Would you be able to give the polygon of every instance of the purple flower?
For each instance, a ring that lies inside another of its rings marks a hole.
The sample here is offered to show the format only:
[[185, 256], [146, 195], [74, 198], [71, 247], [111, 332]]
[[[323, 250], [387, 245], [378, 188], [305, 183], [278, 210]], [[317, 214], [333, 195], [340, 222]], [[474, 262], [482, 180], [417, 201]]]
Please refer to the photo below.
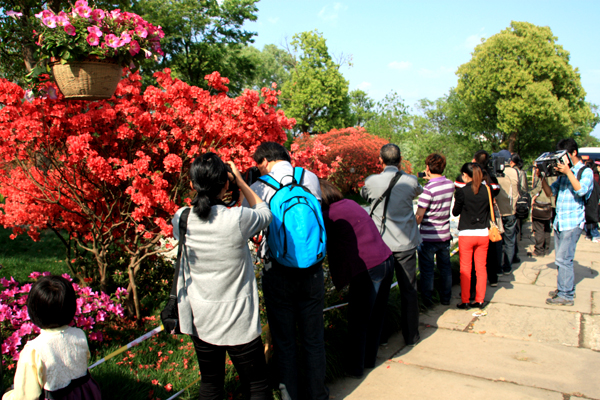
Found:
[[10, 10], [5, 13], [6, 15], [11, 17], [16, 20], [17, 19], [21, 18], [23, 15], [23, 13], [12, 10]]

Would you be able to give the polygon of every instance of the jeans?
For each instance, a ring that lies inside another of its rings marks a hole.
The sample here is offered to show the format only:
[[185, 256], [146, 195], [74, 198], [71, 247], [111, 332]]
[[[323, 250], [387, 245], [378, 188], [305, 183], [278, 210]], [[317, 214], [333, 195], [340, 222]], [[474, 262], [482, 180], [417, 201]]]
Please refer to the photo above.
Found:
[[598, 230], [598, 224], [586, 224], [585, 227], [586, 238], [593, 239], [598, 238], [600, 237], [600, 233]]
[[[277, 368], [279, 375], [278, 380], [283, 400], [296, 400], [302, 398], [320, 400], [329, 399], [328, 390], [325, 385], [326, 363], [323, 314], [324, 302], [324, 278], [321, 262], [305, 270], [282, 266], [273, 261], [273, 266], [265, 272], [262, 280], [264, 297], [269, 325], [273, 341]], [[302, 360], [301, 367], [307, 382], [299, 382], [298, 358]], [[303, 354], [300, 358], [296, 347], [297, 327], [299, 332], [298, 336], [302, 346]]]
[[513, 215], [508, 216], [503, 216], [502, 219], [504, 228], [504, 232], [502, 235], [503, 241], [503, 248], [504, 258], [502, 268], [504, 272], [510, 272], [513, 259], [515, 252], [516, 239], [517, 227], [517, 218]]
[[577, 242], [582, 232], [582, 228], [575, 228], [570, 230], [560, 231], [554, 230], [555, 238], [555, 263], [558, 269], [557, 288], [559, 296], [567, 300], [572, 300], [575, 293], [574, 276], [574, 269], [573, 264]]
[[197, 355], [201, 375], [200, 400], [220, 400], [224, 398], [223, 392], [225, 371], [225, 352], [228, 352], [232, 362], [238, 372], [245, 396], [253, 400], [264, 400], [272, 398], [268, 384], [267, 371], [262, 340], [260, 336], [249, 343], [232, 346], [219, 346], [207, 343], [195, 336], [191, 336]]
[[419, 324], [419, 305], [416, 276], [416, 248], [406, 251], [394, 252], [396, 277], [401, 296], [401, 328], [405, 343], [408, 345], [416, 344], [420, 339], [418, 328]]
[[432, 299], [432, 294], [434, 286], [434, 271], [435, 265], [433, 256], [437, 256], [437, 266], [441, 276], [441, 281], [442, 287], [440, 295], [440, 299], [442, 303], [449, 303], [451, 299], [452, 275], [450, 257], [450, 240], [442, 242], [422, 242], [418, 249], [421, 288], [423, 299], [425, 306], [429, 307], [433, 304]]
[[348, 340], [346, 369], [352, 376], [362, 376], [365, 368], [374, 368], [388, 302], [389, 294], [394, 272], [394, 260], [391, 255], [386, 261], [375, 267], [352, 277], [349, 289], [348, 322]]
[[498, 284], [498, 274], [502, 272], [503, 248], [501, 241], [495, 242], [489, 241], [488, 247], [487, 258], [487, 262], [486, 267], [488, 280], [490, 284]]

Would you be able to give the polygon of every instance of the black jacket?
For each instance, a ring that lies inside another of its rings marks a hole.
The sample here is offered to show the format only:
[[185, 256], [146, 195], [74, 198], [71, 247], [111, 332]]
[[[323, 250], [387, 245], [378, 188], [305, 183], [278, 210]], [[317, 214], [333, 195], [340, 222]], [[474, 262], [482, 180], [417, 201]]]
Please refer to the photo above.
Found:
[[455, 201], [452, 213], [455, 217], [460, 215], [458, 230], [475, 229], [480, 229], [489, 228], [490, 214], [490, 208], [488, 192], [486, 186], [482, 184], [477, 195], [474, 194], [471, 181], [462, 188], [455, 190]]

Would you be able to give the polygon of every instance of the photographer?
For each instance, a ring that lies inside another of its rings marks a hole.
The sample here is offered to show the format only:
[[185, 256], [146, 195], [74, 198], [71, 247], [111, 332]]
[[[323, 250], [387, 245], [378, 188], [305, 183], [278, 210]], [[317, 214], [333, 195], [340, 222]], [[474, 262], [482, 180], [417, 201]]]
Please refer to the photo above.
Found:
[[[504, 275], [509, 275], [512, 269], [512, 265], [515, 254], [517, 234], [517, 219], [515, 215], [516, 209], [516, 204], [519, 197], [520, 189], [519, 190], [520, 182], [519, 175], [517, 170], [506, 163], [503, 173], [498, 175], [497, 178], [501, 188], [499, 195], [495, 198], [502, 218], [502, 223], [504, 228], [502, 249], [504, 255], [501, 261], [501, 268]], [[508, 163], [511, 159], [511, 153], [507, 150], [503, 150], [493, 154], [493, 157], [502, 157]]]
[[[532, 229], [535, 245], [533, 255], [536, 257], [542, 257], [550, 253], [551, 227], [555, 212], [555, 200], [551, 195], [550, 197], [545, 194], [542, 188], [541, 178], [538, 173], [534, 162], [533, 173], [532, 190], [529, 192], [532, 197]], [[550, 186], [557, 178], [553, 176], [545, 178]]]
[[573, 164], [572, 168], [563, 163], [559, 163], [554, 170], [562, 174], [550, 187], [544, 175], [542, 178], [542, 187], [546, 195], [556, 197], [556, 216], [553, 224], [555, 239], [555, 263], [558, 269], [557, 290], [549, 293], [551, 297], [546, 300], [547, 304], [555, 305], [570, 306], [574, 305], [575, 288], [573, 262], [577, 243], [585, 225], [585, 199], [591, 195], [594, 179], [592, 170], [586, 168], [581, 175], [581, 180], [577, 179], [578, 173], [584, 166], [579, 156], [578, 146], [574, 139], [570, 138], [558, 141], [557, 150], [566, 150]]
[[434, 270], [435, 266], [434, 257], [437, 257], [437, 266], [441, 276], [442, 287], [440, 295], [440, 303], [449, 306], [451, 298], [452, 276], [450, 257], [450, 211], [454, 190], [454, 183], [442, 175], [446, 165], [446, 159], [443, 155], [432, 153], [426, 159], [425, 179], [429, 180], [418, 200], [418, 206], [416, 214], [417, 224], [420, 224], [420, 233], [423, 241], [417, 249], [419, 258], [420, 277], [424, 306], [429, 307], [433, 306], [432, 295], [434, 283]]

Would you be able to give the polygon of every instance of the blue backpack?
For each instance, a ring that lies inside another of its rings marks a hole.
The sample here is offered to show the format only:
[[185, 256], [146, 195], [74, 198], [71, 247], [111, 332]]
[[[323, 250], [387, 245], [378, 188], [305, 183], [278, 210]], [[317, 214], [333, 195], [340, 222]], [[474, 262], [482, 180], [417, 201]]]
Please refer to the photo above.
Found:
[[260, 181], [276, 190], [269, 203], [270, 209], [273, 215], [273, 219], [268, 229], [267, 240], [270, 256], [282, 265], [298, 268], [307, 268], [323, 260], [326, 253], [326, 234], [320, 204], [316, 197], [305, 187], [301, 185], [305, 170], [296, 166], [294, 170], [294, 175], [291, 183], [284, 185], [276, 181], [271, 175], [266, 175], [259, 178]]

